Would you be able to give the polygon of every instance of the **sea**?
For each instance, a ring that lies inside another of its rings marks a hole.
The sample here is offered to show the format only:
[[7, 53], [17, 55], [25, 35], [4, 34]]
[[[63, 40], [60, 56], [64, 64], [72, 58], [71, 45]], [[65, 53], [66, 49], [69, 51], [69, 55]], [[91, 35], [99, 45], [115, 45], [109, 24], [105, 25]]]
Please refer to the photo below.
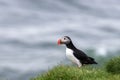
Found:
[[119, 56], [120, 54], [120, 0], [0, 0], [0, 80], [30, 80], [30, 79], [35, 77], [60, 64], [70, 65], [72, 63], [66, 58], [65, 53], [65, 47], [64, 45], [58, 46], [57, 44], [57, 40], [62, 37], [65, 36], [69, 36], [72, 40], [75, 46], [86, 53], [88, 55], [95, 58], [98, 63], [98, 66], [100, 66], [106, 62], [108, 60], [115, 56]]

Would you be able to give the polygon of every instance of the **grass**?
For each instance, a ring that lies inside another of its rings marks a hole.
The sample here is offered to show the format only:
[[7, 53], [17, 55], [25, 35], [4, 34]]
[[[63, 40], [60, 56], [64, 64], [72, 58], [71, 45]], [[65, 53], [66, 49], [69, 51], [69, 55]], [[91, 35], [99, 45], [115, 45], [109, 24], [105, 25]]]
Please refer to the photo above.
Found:
[[37, 77], [30, 80], [120, 80], [120, 57], [114, 57], [105, 64], [104, 63], [104, 68], [100, 68], [93, 66], [84, 66], [80, 68], [74, 66], [60, 65], [57, 66], [50, 70], [47, 70], [49, 71], [42, 74]]
[[107, 72], [105, 71], [107, 70], [102, 69], [89, 66], [85, 66], [85, 67], [78, 68], [74, 66], [58, 65], [60, 66], [57, 66], [45, 73], [42, 74], [37, 77], [30, 80], [120, 80], [120, 74], [111, 74]]
[[116, 57], [111, 59], [107, 62], [105, 67], [106, 67], [107, 72], [114, 74], [120, 74], [120, 56], [118, 57]]

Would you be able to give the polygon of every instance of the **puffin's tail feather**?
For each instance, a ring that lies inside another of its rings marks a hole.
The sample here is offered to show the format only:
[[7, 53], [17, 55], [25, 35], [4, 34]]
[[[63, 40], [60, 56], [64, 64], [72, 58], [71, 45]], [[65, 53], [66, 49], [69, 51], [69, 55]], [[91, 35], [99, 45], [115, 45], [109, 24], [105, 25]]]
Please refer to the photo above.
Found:
[[99, 64], [93, 59], [95, 58], [89, 57], [91, 65], [92, 64]]
[[93, 62], [94, 60], [94, 58], [90, 57], [88, 58], [91, 59]]

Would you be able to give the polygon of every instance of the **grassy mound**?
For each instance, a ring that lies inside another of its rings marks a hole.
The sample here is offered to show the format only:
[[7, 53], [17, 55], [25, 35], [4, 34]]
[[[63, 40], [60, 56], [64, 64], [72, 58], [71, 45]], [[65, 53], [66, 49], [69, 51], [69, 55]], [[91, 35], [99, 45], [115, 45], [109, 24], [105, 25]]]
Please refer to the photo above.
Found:
[[110, 60], [109, 61], [106, 65], [106, 68], [107, 72], [115, 74], [120, 74], [120, 57], [116, 57]]
[[120, 80], [120, 75], [113, 75], [108, 73], [103, 69], [95, 68], [87, 66], [88, 67], [83, 67], [79, 68], [71, 66], [60, 65], [55, 67], [51, 70], [50, 70], [47, 72], [35, 78], [31, 79], [32, 80]]

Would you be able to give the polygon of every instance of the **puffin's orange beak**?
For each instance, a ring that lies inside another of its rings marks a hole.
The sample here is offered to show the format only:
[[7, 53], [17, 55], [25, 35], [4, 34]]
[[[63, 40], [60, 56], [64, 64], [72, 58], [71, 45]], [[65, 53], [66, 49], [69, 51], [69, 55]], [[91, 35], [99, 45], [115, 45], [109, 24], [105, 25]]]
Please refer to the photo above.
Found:
[[57, 43], [59, 46], [61, 43], [61, 39], [59, 39]]

